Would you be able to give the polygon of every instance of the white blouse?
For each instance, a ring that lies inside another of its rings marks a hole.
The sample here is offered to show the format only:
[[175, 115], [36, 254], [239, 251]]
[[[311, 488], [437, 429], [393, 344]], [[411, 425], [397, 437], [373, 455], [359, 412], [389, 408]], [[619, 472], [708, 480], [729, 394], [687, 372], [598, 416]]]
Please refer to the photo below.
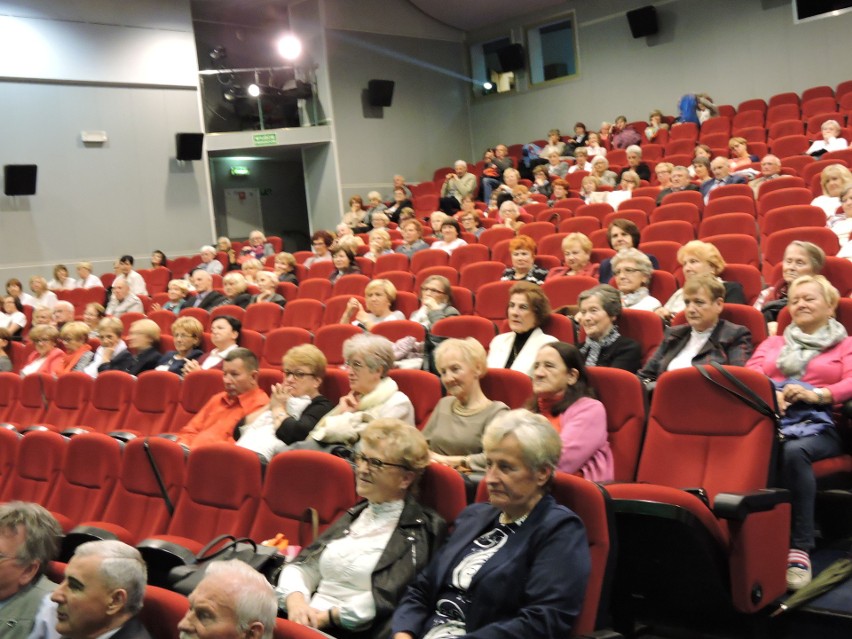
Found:
[[345, 535], [328, 543], [321, 555], [318, 564], [287, 565], [280, 575], [277, 590], [282, 605], [286, 603], [286, 597], [295, 592], [302, 592], [311, 607], [320, 610], [339, 609], [341, 624], [345, 629], [358, 630], [367, 627], [375, 617], [376, 612], [372, 589], [372, 575], [397, 525], [403, 509], [404, 501], [398, 500], [379, 504], [369, 504], [352, 523]]

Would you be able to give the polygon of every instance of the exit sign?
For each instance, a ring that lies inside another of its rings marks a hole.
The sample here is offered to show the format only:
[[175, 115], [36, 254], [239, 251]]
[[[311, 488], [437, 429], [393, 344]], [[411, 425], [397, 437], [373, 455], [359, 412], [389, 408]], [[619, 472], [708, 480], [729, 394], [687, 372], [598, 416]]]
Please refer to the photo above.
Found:
[[277, 133], [261, 133], [253, 135], [253, 142], [254, 146], [265, 146], [276, 145], [278, 144], [277, 137]]

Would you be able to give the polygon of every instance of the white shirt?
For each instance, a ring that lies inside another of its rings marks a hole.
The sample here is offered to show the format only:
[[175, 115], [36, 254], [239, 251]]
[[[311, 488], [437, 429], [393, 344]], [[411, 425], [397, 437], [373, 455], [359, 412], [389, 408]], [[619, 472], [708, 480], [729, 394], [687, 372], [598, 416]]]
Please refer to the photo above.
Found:
[[213, 349], [201, 365], [202, 370], [206, 370], [211, 369], [217, 366], [224, 358], [227, 354], [238, 346], [235, 344], [222, 350]]
[[131, 292], [138, 296], [141, 295], [148, 295], [146, 284], [143, 277], [137, 272], [132, 270], [125, 276], [120, 274], [116, 279], [122, 278], [126, 279]]
[[689, 340], [683, 348], [670, 362], [666, 370], [670, 371], [690, 367], [692, 366], [692, 361], [704, 346], [709, 338], [715, 327], [715, 325], [704, 331], [698, 332], [692, 329]]
[[60, 290], [72, 290], [76, 288], [77, 284], [76, 280], [70, 277], [66, 277], [64, 283], [60, 283], [57, 279], [51, 279], [48, 283], [48, 288], [53, 291]]
[[0, 312], [0, 327], [8, 329], [13, 325], [16, 325], [22, 328], [26, 325], [26, 318], [25, 314], [19, 311], [15, 311], [14, 313], [8, 314]]
[[86, 289], [97, 287], [103, 287], [103, 284], [100, 278], [90, 273], [85, 279], [78, 282], [78, 287]]
[[449, 243], [442, 240], [433, 243], [430, 248], [443, 250], [451, 255], [455, 249], [468, 244], [466, 241], [458, 237], [457, 239]]
[[[83, 369], [83, 372], [93, 378], [97, 377], [99, 372], [98, 367], [105, 362], [103, 362], [103, 347], [99, 347], [95, 352], [93, 359], [90, 364]], [[126, 344], [120, 339], [113, 351], [112, 360], [119, 354], [127, 349]]]
[[58, 301], [56, 294], [49, 290], [42, 293], [40, 297], [30, 296], [33, 301], [31, 305], [35, 307], [44, 306], [53, 309]]
[[640, 310], [653, 311], [662, 306], [661, 302], [654, 297], [649, 295], [644, 298], [629, 308], [636, 310]]
[[265, 410], [253, 421], [239, 427], [240, 437], [236, 442], [237, 446], [251, 450], [262, 456], [268, 461], [276, 454], [284, 450], [287, 446], [275, 436], [278, 425], [269, 410]]
[[813, 142], [810, 147], [806, 150], [805, 154], [809, 155], [815, 152], [823, 150], [827, 152], [842, 150], [848, 148], [848, 142], [843, 138], [830, 137], [828, 140], [820, 139]]

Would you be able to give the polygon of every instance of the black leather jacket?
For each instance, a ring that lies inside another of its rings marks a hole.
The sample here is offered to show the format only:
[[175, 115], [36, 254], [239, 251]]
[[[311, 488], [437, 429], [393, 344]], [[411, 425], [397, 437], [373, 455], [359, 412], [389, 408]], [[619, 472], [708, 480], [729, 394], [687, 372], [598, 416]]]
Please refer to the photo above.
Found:
[[[338, 628], [324, 628], [324, 632], [339, 638], [356, 638], [385, 639], [389, 637], [391, 616], [408, 585], [421, 570], [426, 567], [443, 543], [447, 532], [447, 526], [443, 519], [433, 511], [420, 505], [410, 494], [406, 499], [399, 522], [377, 564], [372, 576], [372, 592], [376, 609], [376, 615], [373, 624], [367, 629], [356, 633]], [[310, 546], [302, 551], [293, 565], [310, 565], [314, 568], [328, 543], [347, 534], [350, 525], [368, 505], [366, 500], [350, 509], [336, 521]]]

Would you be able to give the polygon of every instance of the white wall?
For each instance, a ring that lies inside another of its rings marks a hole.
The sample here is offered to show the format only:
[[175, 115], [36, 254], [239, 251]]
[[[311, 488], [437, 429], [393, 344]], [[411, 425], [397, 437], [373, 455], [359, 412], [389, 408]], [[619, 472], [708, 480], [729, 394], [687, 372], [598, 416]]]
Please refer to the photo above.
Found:
[[[154, 248], [173, 254], [191, 252], [214, 236], [204, 163], [176, 163], [174, 133], [201, 131], [197, 89], [197, 65], [187, 0], [148, 0], [120, 3], [97, 0], [71, 4], [63, 0], [30, 0], [18, 2], [0, 2], [0, 101], [5, 107], [0, 126], [0, 164], [38, 164], [37, 195], [16, 198], [0, 196], [0, 279], [50, 273], [55, 262], [96, 261], [96, 271], [109, 270], [114, 257], [126, 253], [146, 258]], [[110, 140], [102, 147], [86, 147], [79, 138], [82, 130], [105, 130]]]
[[[576, 8], [579, 31], [579, 75], [574, 79], [512, 96], [491, 96], [473, 101], [471, 108], [472, 133], [476, 150], [499, 142], [516, 143], [544, 137], [547, 130], [555, 126], [569, 131], [577, 119], [597, 128], [602, 120], [611, 120], [621, 112], [631, 119], [644, 119], [654, 107], [674, 114], [679, 96], [693, 92], [707, 92], [719, 103], [737, 104], [743, 100], [823, 84], [833, 85], [850, 78], [848, 33], [852, 27], [852, 13], [794, 26], [790, 2], [767, 0], [761, 2], [682, 0], [656, 3], [661, 33], [650, 38], [632, 39], [624, 11], [648, 4], [645, 0], [612, 0], [606, 4], [572, 1], [565, 4], [565, 9]], [[472, 43], [509, 33], [514, 25], [514, 34], [519, 38], [522, 25], [540, 21], [542, 14], [507, 25], [500, 25], [469, 36]]]

